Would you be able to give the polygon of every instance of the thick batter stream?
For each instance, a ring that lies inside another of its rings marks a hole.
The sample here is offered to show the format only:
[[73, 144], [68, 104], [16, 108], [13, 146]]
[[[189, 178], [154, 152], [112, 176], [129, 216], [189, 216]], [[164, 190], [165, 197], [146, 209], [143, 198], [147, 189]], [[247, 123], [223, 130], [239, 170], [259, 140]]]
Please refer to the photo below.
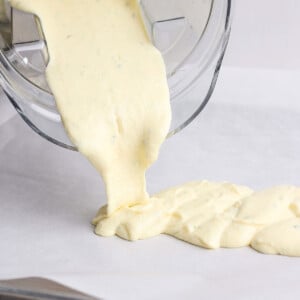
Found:
[[247, 188], [226, 183], [199, 182], [191, 183], [165, 191], [151, 198], [147, 194], [145, 184], [145, 171], [157, 158], [159, 149], [168, 132], [171, 112], [165, 70], [161, 55], [150, 42], [145, 32], [136, 0], [12, 0], [12, 4], [21, 9], [35, 13], [40, 17], [47, 41], [50, 55], [50, 63], [47, 70], [47, 76], [69, 136], [79, 149], [101, 173], [106, 185], [108, 205], [100, 210], [94, 221], [96, 233], [105, 236], [117, 235], [128, 240], [144, 239], [162, 233], [169, 234], [193, 244], [208, 248], [251, 246], [261, 252], [296, 256], [300, 256], [300, 189], [295, 187], [279, 187], [256, 193]]

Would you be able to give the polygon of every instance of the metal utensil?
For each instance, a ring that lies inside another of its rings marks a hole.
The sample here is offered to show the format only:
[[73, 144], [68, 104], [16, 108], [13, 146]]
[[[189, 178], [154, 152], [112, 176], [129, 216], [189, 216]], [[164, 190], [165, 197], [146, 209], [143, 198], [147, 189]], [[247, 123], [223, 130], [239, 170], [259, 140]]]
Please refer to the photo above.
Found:
[[100, 300], [100, 299], [85, 294], [57, 283], [53, 281], [41, 278], [26, 278], [22, 279], [10, 280], [4, 281], [0, 281], [0, 300], [24, 300], [28, 299], [35, 300]]

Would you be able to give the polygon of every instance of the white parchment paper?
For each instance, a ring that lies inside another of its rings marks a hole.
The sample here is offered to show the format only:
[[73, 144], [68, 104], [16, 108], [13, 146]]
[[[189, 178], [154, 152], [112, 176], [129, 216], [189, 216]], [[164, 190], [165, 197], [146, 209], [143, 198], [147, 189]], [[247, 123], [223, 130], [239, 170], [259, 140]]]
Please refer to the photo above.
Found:
[[[28, 276], [43, 276], [106, 299], [298, 299], [300, 295], [300, 258], [261, 255], [249, 248], [239, 249], [204, 250], [166, 236], [161, 236], [147, 240], [132, 243], [116, 238], [102, 238], [94, 235], [90, 222], [99, 207], [105, 203], [105, 193], [101, 178], [83, 157], [77, 153], [65, 150], [51, 144], [33, 133], [18, 116], [11, 118], [13, 112], [8, 103], [2, 102], [0, 109], [0, 279]], [[247, 185], [257, 189], [284, 183], [300, 185], [300, 71], [270, 71], [247, 69], [223, 69], [215, 94], [206, 109], [192, 125], [165, 143], [158, 161], [148, 173], [148, 188], [153, 193], [174, 185], [197, 179], [224, 180]]]

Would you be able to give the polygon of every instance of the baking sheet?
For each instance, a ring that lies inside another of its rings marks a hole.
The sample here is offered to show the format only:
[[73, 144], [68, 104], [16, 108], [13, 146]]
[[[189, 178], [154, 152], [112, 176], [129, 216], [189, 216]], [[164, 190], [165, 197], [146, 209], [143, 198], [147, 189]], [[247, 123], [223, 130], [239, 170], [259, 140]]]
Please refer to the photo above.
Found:
[[[0, 107], [0, 224], [0, 279], [28, 276], [43, 276], [106, 299], [299, 299], [300, 258], [262, 255], [248, 248], [230, 250], [224, 249], [214, 251], [201, 249], [167, 236], [161, 236], [147, 240], [132, 243], [116, 238], [102, 238], [94, 235], [90, 222], [97, 210], [105, 201], [104, 187], [99, 176], [86, 160], [77, 153], [62, 149], [45, 141], [30, 130], [18, 116], [12, 117], [13, 111], [8, 104], [3, 102]], [[165, 143], [158, 161], [148, 173], [148, 188], [153, 193], [174, 185], [197, 179], [224, 180], [247, 185], [257, 189], [284, 183], [300, 185], [300, 91], [297, 87], [300, 79], [300, 71], [253, 70], [224, 68], [215, 93], [207, 108], [192, 125]]]

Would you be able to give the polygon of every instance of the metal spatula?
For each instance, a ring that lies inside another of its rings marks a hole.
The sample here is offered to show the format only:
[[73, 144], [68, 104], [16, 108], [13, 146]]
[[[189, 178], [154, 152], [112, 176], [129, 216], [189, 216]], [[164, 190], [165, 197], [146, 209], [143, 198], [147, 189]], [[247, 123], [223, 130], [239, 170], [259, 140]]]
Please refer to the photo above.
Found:
[[94, 300], [100, 299], [82, 293], [57, 283], [53, 281], [41, 278], [26, 278], [22, 279], [10, 280], [4, 281], [0, 281], [0, 300], [24, 300], [28, 299], [37, 300]]

